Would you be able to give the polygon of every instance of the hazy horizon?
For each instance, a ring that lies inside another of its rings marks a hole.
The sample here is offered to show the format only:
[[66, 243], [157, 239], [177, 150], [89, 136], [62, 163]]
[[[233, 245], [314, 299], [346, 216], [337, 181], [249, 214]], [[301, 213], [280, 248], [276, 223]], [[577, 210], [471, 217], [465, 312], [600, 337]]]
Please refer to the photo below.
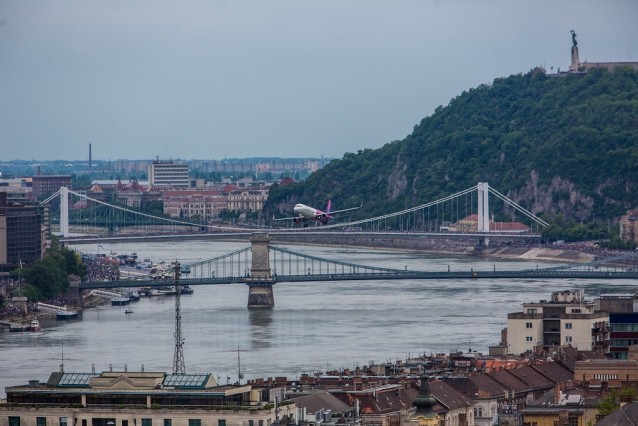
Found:
[[305, 2], [274, 0], [270, 2], [231, 1], [139, 2], [112, 1], [30, 2], [7, 0], [0, 4], [0, 162], [19, 158], [87, 160], [89, 142], [93, 145], [93, 157], [100, 160], [170, 158], [211, 159], [254, 157], [342, 157], [344, 153], [381, 146], [409, 135], [416, 124], [465, 90], [510, 74], [524, 73], [537, 66], [566, 70], [570, 63], [571, 30], [576, 30], [581, 61], [638, 61], [638, 2], [627, 0], [604, 2], [531, 0], [516, 2], [493, 0], [482, 2], [436, 0], [385, 2], [368, 0]]

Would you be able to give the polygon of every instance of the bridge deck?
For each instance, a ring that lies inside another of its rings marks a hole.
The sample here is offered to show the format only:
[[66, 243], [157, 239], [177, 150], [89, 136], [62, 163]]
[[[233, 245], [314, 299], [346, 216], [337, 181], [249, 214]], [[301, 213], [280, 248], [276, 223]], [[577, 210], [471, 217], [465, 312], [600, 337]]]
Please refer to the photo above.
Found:
[[[273, 277], [272, 284], [282, 282], [311, 282], [373, 280], [440, 280], [455, 279], [460, 280], [465, 279], [469, 280], [498, 279], [601, 279], [605, 280], [614, 279], [638, 279], [638, 272], [628, 271], [589, 271], [567, 270], [562, 271], [526, 270], [524, 271], [493, 271], [439, 272], [417, 272], [407, 271], [403, 273], [346, 273], [342, 274], [334, 273], [302, 275], [281, 275]], [[81, 289], [139, 287], [160, 287], [173, 285], [173, 281], [131, 280], [84, 282], [80, 284]], [[246, 284], [249, 279], [245, 277], [222, 277], [220, 278], [180, 278], [180, 284], [189, 286], [202, 285], [231, 284]]]
[[[519, 234], [490, 232], [464, 233], [442, 232], [384, 232], [358, 231], [354, 232], [340, 231], [320, 231], [282, 230], [269, 229], [262, 231], [267, 232], [273, 241], [284, 239], [289, 240], [304, 240], [321, 237], [378, 238], [411, 239], [440, 239], [463, 240], [470, 239], [481, 240], [487, 237], [491, 240], [538, 240], [542, 235], [534, 233], [525, 233]], [[221, 233], [162, 235], [116, 237], [101, 237], [61, 238], [60, 241], [67, 244], [86, 244], [98, 242], [106, 243], [125, 242], [147, 242], [167, 240], [248, 240], [252, 235], [252, 229], [246, 232], [228, 233]]]

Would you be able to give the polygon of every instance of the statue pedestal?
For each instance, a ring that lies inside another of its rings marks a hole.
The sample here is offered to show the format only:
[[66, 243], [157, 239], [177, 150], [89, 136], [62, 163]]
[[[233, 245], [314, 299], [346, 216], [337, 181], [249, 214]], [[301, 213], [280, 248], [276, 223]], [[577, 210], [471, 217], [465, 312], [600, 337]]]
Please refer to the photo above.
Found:
[[572, 46], [571, 51], [571, 64], [569, 68], [569, 70], [574, 72], [578, 71], [579, 63], [579, 58], [578, 47], [576, 46]]
[[28, 313], [27, 305], [28, 299], [27, 301], [27, 297], [12, 297], [12, 302], [16, 308], [17, 307], [21, 312], [21, 313], [26, 314]]

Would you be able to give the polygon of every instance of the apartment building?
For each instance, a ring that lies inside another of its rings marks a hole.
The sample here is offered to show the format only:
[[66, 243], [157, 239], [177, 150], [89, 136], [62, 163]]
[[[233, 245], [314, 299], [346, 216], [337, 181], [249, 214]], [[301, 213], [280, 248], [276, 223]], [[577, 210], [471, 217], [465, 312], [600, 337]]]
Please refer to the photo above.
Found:
[[32, 193], [34, 198], [47, 197], [59, 191], [61, 187], [71, 188], [72, 178], [70, 175], [37, 175], [32, 177]]
[[566, 344], [570, 344], [577, 349], [587, 351], [609, 352], [609, 314], [604, 311], [595, 311], [595, 302], [584, 300], [583, 292], [566, 290], [561, 292], [552, 292], [550, 300], [543, 300], [533, 303], [524, 303], [522, 312], [508, 314], [507, 340], [510, 353], [517, 354], [526, 352], [530, 353], [538, 346], [542, 346], [546, 350]]
[[[53, 372], [45, 384], [33, 379], [27, 385], [6, 387], [7, 404], [0, 405], [0, 426], [148, 426], [269, 426], [275, 422], [277, 415], [274, 410], [266, 408], [262, 396], [263, 392], [248, 385], [236, 385], [218, 386], [211, 374], [169, 374], [161, 372], [145, 372], [110, 371], [99, 373], [79, 373]], [[296, 406], [292, 404], [283, 407], [278, 414], [280, 418], [290, 415], [294, 416]]]
[[157, 186], [189, 187], [189, 168], [188, 164], [176, 163], [172, 161], [162, 161], [158, 159], [149, 164], [148, 169], [148, 177], [150, 185]]
[[6, 193], [0, 193], [0, 265], [18, 266], [22, 263], [27, 264], [39, 261], [46, 247], [47, 233], [43, 225], [43, 215], [45, 210], [36, 206], [27, 206], [16, 203], [7, 203]]

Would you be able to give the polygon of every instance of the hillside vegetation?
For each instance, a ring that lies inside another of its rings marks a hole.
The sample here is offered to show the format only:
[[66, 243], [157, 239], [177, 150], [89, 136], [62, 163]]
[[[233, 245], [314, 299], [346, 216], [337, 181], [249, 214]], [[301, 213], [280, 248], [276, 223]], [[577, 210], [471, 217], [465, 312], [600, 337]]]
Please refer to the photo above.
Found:
[[[335, 209], [353, 206], [365, 201], [365, 207], [352, 215], [349, 219], [369, 217], [432, 201], [475, 185], [481, 180], [535, 213], [578, 222], [605, 222], [617, 218], [638, 201], [638, 72], [625, 67], [613, 70], [595, 69], [584, 75], [549, 77], [539, 68], [526, 74], [495, 79], [491, 85], [486, 84], [462, 93], [445, 106], [438, 107], [432, 116], [424, 118], [405, 139], [388, 143], [380, 149], [367, 149], [345, 154], [305, 180], [285, 187], [272, 187], [266, 206], [268, 216], [292, 213], [292, 205], [299, 201], [322, 209], [330, 198]], [[498, 220], [515, 219], [515, 212], [501, 203], [491, 201], [491, 211]], [[476, 209], [475, 199], [466, 206], [461, 203], [459, 216]], [[459, 205], [446, 207], [452, 220]]]

